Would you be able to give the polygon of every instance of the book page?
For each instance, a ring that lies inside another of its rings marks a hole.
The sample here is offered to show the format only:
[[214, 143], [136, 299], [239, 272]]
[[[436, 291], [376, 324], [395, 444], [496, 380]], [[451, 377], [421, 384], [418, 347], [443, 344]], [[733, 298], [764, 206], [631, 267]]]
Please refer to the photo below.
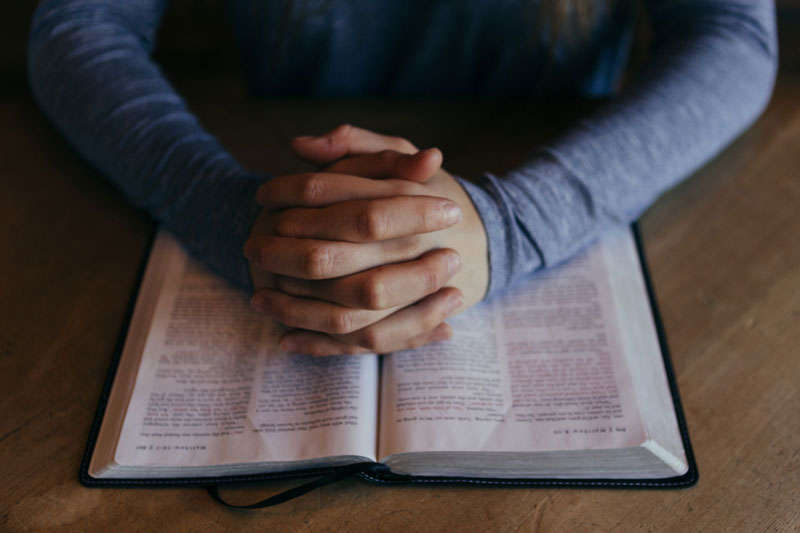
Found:
[[133, 390], [118, 443], [115, 462], [124, 466], [179, 466], [184, 467], [255, 462], [299, 461], [332, 456], [353, 456], [374, 457], [377, 413], [377, 356], [316, 358], [300, 355], [290, 355], [277, 349], [279, 331], [276, 325], [250, 309], [247, 297], [188, 257], [171, 237], [161, 232], [156, 248], [170, 255]]
[[609, 235], [604, 249], [607, 264], [614, 264], [615, 268], [609, 269], [609, 283], [616, 306], [618, 323], [625, 326], [619, 329], [621, 342], [630, 374], [633, 378], [633, 384], [648, 441], [643, 445], [666, 463], [678, 474], [686, 473], [689, 466], [677, 421], [676, 410], [671, 396], [651, 303], [648, 299], [642, 297], [647, 291], [639, 257], [634, 240], [623, 234]]
[[616, 304], [610, 293], [606, 243], [600, 243], [564, 265], [545, 272], [520, 285], [499, 301], [478, 306], [449, 321], [456, 332], [452, 340], [389, 356], [383, 361], [381, 427], [379, 457], [410, 452], [521, 452], [551, 450], [575, 450], [639, 446], [646, 439], [619, 337]]

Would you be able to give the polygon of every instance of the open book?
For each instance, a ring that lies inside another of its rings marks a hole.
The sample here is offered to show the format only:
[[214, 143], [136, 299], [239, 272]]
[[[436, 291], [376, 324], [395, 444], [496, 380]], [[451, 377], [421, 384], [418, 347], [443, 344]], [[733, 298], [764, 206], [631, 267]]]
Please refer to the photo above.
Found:
[[390, 476], [412, 476], [416, 479], [674, 479], [686, 474], [692, 460], [687, 441], [680, 427], [632, 231], [623, 228], [561, 267], [539, 274], [499, 301], [481, 304], [450, 320], [456, 334], [452, 340], [389, 355], [314, 357], [282, 352], [276, 347], [280, 328], [249, 308], [247, 298], [193, 260], [163, 231], [156, 238], [87, 469], [89, 479], [205, 478], [290, 472], [368, 462], [381, 463]]

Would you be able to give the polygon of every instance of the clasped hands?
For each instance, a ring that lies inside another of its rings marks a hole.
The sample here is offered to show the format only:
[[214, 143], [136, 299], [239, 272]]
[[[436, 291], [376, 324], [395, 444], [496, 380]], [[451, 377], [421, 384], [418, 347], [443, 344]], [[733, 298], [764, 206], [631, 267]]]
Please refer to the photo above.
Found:
[[381, 353], [413, 348], [452, 337], [452, 329], [443, 320], [482, 300], [488, 284], [488, 262], [485, 229], [470, 199], [455, 179], [441, 168], [442, 154], [436, 148], [420, 151], [406, 139], [385, 136], [345, 124], [322, 136], [294, 138], [291, 146], [298, 155], [322, 168], [317, 172], [276, 177], [259, 188], [258, 201], [262, 208], [243, 251], [248, 259], [254, 286], [253, 307], [290, 329], [281, 338], [282, 350], [319, 355]]

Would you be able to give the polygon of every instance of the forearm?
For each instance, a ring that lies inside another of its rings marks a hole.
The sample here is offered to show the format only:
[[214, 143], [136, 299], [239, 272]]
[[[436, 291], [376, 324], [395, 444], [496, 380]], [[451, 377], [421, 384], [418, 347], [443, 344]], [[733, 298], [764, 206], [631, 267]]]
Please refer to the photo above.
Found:
[[500, 179], [487, 175], [479, 188], [466, 186], [485, 222], [490, 248], [491, 280], [489, 293], [496, 293], [538, 268], [556, 265], [598, 237], [605, 227], [634, 220], [662, 193], [706, 162], [746, 128], [762, 111], [771, 93], [777, 66], [773, 5], [769, 1], [740, 3], [728, 2], [693, 2], [690, 9], [679, 2], [652, 2], [656, 41], [648, 69], [612, 104], [576, 125], [565, 135], [538, 151], [529, 162]]
[[165, 2], [158, 0], [134, 0], [98, 1], [51, 0], [40, 5], [33, 22], [29, 46], [29, 76], [34, 95], [44, 111], [80, 153], [125, 193], [132, 203], [146, 209], [167, 228], [174, 232], [189, 250], [239, 286], [249, 286], [249, 275], [241, 249], [257, 211], [254, 196], [260, 180], [246, 172], [199, 124], [150, 58], [154, 37]]

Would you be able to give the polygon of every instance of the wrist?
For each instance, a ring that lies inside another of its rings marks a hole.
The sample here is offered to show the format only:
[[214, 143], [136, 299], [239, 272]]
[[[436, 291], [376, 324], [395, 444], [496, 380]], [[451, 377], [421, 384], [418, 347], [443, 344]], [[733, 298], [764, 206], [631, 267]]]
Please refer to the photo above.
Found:
[[164, 226], [176, 235], [190, 254], [202, 261], [213, 271], [221, 275], [234, 285], [249, 292], [253, 288], [248, 264], [242, 253], [242, 249], [260, 210], [255, 199], [256, 191], [265, 178], [245, 173], [231, 177], [221, 177], [198, 181], [162, 219]]
[[[460, 177], [456, 178], [471, 202], [481, 222], [486, 242], [487, 286], [482, 299], [489, 299], [502, 292], [513, 283], [514, 262], [521, 248], [513, 232], [514, 213], [497, 192], [500, 184], [495, 176], [487, 173], [477, 184]], [[535, 253], [526, 258], [526, 270], [533, 271], [541, 267], [542, 261], [540, 254]]]

